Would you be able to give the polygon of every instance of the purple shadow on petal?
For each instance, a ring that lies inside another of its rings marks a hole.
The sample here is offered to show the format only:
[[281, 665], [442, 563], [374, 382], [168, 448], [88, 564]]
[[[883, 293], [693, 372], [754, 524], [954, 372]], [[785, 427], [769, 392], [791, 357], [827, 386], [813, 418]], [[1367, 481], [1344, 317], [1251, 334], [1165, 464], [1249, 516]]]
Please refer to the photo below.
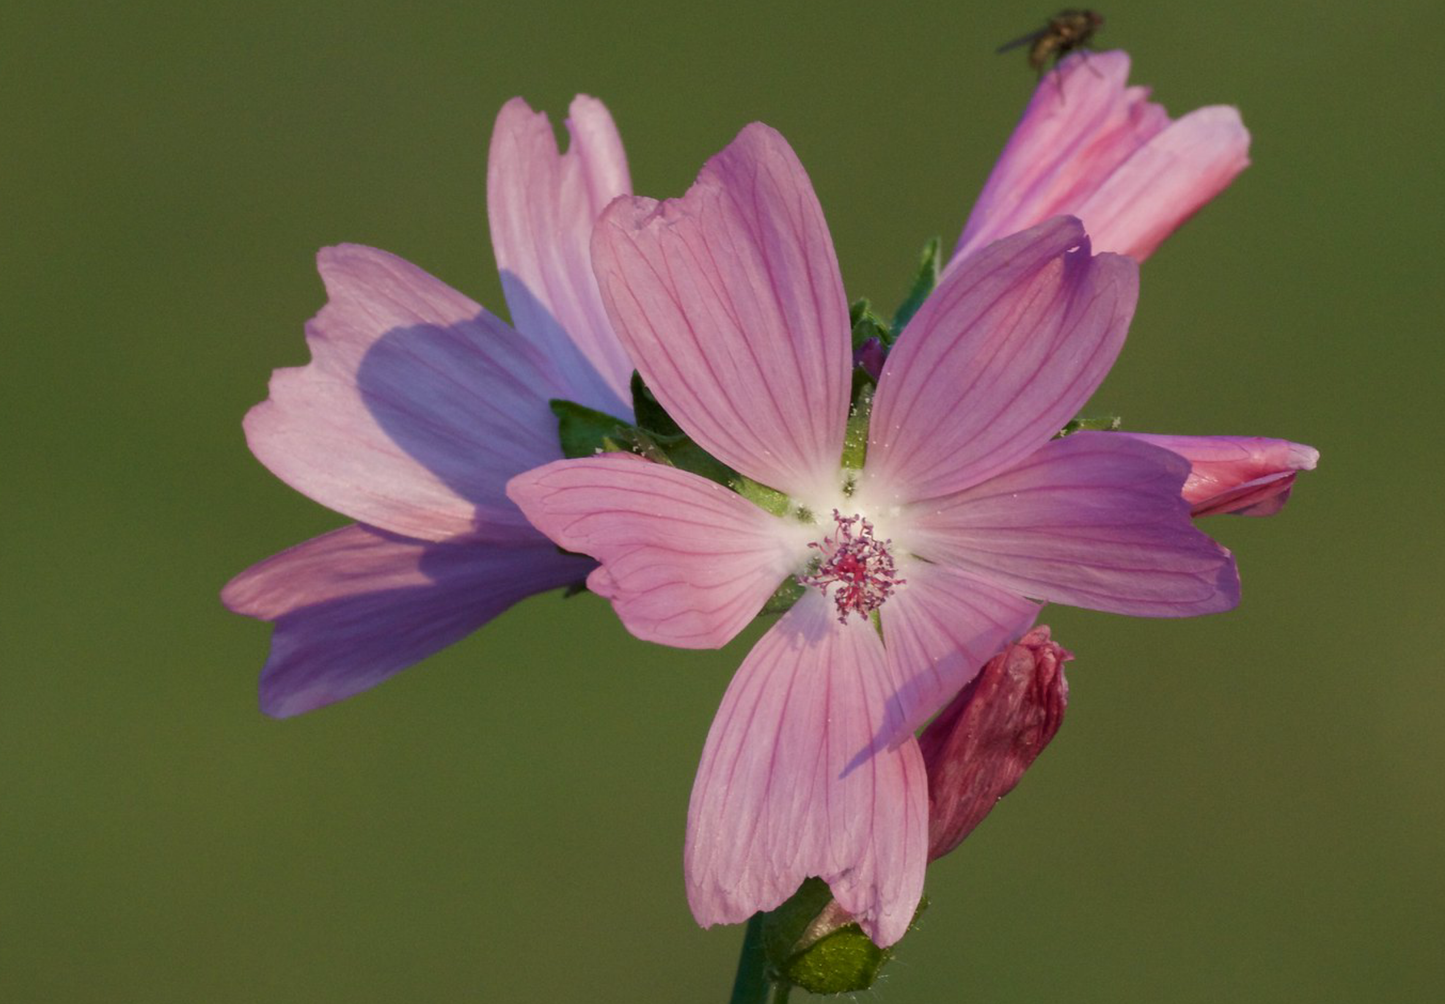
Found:
[[499, 272], [509, 306], [514, 315], [524, 312], [530, 327], [546, 328], [549, 332], [544, 340], [528, 331], [521, 331], [522, 337], [533, 343], [541, 342], [549, 353], [555, 353], [558, 358], [547, 360], [554, 382], [553, 394], [631, 422], [634, 415], [630, 400], [623, 400], [609, 384], [609, 379], [598, 371], [586, 357], [581, 348], [568, 338], [559, 320], [519, 277], [506, 269]]
[[259, 682], [262, 711], [276, 718], [297, 715], [357, 694], [465, 637], [514, 604], [535, 593], [580, 581], [594, 564], [585, 558], [563, 555], [547, 542], [506, 548], [478, 542], [436, 543], [416, 540], [354, 524], [306, 541], [256, 564], [234, 578], [222, 592], [222, 602], [235, 613], [274, 623], [270, 652]]
[[[365, 353], [356, 372], [356, 390], [381, 431], [404, 452], [462, 498], [477, 506], [475, 533], [510, 543], [534, 537], [535, 532], [505, 495], [505, 485], [513, 475], [561, 457], [556, 420], [547, 402], [557, 391], [551, 387], [530, 385], [539, 375], [521, 370], [507, 373], [505, 359], [523, 352], [470, 355], [471, 365], [488, 367], [487, 385], [461, 370], [440, 371], [432, 353], [416, 351], [419, 345], [456, 341], [461, 354], [465, 337], [459, 326], [418, 325], [386, 331]], [[522, 335], [508, 329], [507, 335], [522, 341]], [[461, 430], [466, 439], [459, 439], [453, 430]]]

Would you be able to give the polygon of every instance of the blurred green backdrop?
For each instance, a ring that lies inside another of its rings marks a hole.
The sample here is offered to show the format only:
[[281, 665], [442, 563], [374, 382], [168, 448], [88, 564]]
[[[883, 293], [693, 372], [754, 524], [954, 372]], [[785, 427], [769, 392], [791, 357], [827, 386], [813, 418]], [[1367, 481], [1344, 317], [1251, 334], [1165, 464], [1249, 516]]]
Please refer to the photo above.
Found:
[[[13, 6], [0, 42], [5, 340], [3, 691], [0, 695], [0, 999], [24, 1003], [725, 1000], [741, 930], [696, 929], [679, 878], [686, 797], [712, 710], [754, 632], [721, 653], [680, 653], [631, 641], [599, 600], [541, 597], [376, 692], [296, 721], [263, 719], [253, 697], [269, 629], [223, 612], [216, 592], [233, 572], [342, 520], [286, 489], [247, 454], [238, 424], [274, 367], [305, 362], [301, 325], [323, 302], [313, 251], [344, 239], [388, 248], [501, 310], [484, 215], [485, 152], [494, 114], [516, 93], [560, 120], [577, 90], [603, 97], [621, 125], [639, 192], [675, 196], [746, 121], [768, 120], [797, 146], [828, 212], [850, 293], [892, 303], [924, 238], [953, 238], [1034, 83], [1021, 54], [991, 51], [1052, 12], [1042, 4], [600, 3], [62, 2]], [[1110, 4], [1100, 45], [1131, 50], [1136, 73], [1175, 114], [1206, 103], [1237, 103], [1254, 135], [1254, 167], [1148, 262], [1132, 341], [1096, 403], [1143, 430], [1279, 435], [1318, 445], [1324, 456], [1282, 517], [1208, 524], [1241, 557], [1246, 600], [1236, 613], [1185, 622], [1143, 622], [1054, 607], [1044, 618], [1078, 655], [1067, 727], [1015, 795], [928, 880], [933, 906], [887, 972], [878, 1000], [999, 1002], [1438, 1001], [1444, 994], [1445, 677], [1434, 631], [1445, 595], [1436, 463], [1420, 455], [1442, 423], [1441, 74], [1427, 40], [1445, 35], [1440, 3]]]

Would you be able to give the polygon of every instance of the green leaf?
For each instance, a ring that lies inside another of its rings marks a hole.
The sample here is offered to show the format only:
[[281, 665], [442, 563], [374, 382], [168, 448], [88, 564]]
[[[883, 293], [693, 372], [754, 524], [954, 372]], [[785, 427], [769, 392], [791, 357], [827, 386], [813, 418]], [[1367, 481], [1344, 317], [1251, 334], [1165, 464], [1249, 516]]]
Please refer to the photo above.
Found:
[[[919, 267], [909, 292], [895, 314], [890, 328], [894, 334], [900, 333], [919, 308], [936, 286], [940, 276], [942, 267], [941, 252], [941, 239], [935, 236], [926, 244], [920, 257]], [[886, 344], [892, 344], [890, 339]]]
[[1069, 422], [1058, 432], [1054, 438], [1062, 438], [1080, 431], [1118, 431], [1122, 425], [1122, 419], [1118, 416], [1102, 416], [1090, 418], [1077, 418]]
[[627, 450], [627, 433], [632, 427], [625, 422], [605, 413], [566, 400], [552, 399], [548, 403], [559, 421], [559, 438], [564, 458], [590, 457], [598, 453]]

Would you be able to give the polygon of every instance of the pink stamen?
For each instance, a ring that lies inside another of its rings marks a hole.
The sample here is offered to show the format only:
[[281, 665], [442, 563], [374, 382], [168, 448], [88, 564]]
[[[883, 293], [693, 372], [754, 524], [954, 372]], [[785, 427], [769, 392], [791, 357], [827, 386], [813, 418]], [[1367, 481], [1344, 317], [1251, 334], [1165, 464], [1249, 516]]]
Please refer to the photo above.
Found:
[[858, 515], [844, 517], [835, 509], [833, 515], [836, 525], [836, 532], [822, 541], [808, 544], [823, 554], [823, 561], [814, 573], [797, 577], [800, 584], [818, 587], [826, 593], [832, 584], [839, 584], [832, 595], [838, 609], [840, 622], [846, 623], [849, 612], [855, 612], [865, 620], [906, 580], [897, 578], [895, 563], [888, 549], [891, 540], [877, 541], [871, 522]]

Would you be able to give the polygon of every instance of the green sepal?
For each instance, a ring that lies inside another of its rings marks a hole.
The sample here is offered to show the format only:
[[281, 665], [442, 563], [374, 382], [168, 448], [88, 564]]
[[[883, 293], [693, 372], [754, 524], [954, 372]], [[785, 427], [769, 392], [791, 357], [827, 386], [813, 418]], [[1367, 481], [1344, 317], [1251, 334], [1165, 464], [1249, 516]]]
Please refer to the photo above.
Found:
[[869, 989], [877, 979], [878, 973], [891, 956], [891, 952], [877, 947], [856, 924], [851, 924], [824, 937], [796, 956], [778, 973], [781, 977], [813, 994], [838, 994]]
[[634, 370], [631, 380], [631, 390], [636, 426], [664, 436], [685, 436], [682, 429], [657, 400], [645, 383], [640, 373]]
[[739, 491], [741, 482], [747, 481], [728, 466], [710, 455], [693, 441], [667, 412], [646, 385], [640, 373], [634, 371], [631, 381], [631, 390], [637, 427], [634, 437], [658, 448], [667, 462], [676, 467]]
[[710, 455], [689, 438], [683, 437], [680, 441], [664, 446], [664, 450], [670, 462], [677, 467], [736, 490], [736, 481], [741, 477], [729, 467]]
[[857, 365], [852, 370], [850, 390], [850, 400], [856, 400], [863, 387], [875, 387], [877, 382], [876, 378], [861, 365]]
[[837, 994], [870, 989], [881, 968], [892, 955], [891, 951], [879, 948], [837, 907], [827, 883], [811, 877], [781, 906], [762, 916], [762, 943], [774, 980], [800, 987], [813, 994]]
[[764, 485], [737, 473], [731, 471], [731, 478], [725, 483], [745, 499], [777, 517], [787, 516], [794, 507], [791, 498], [783, 492]]
[[1058, 432], [1054, 438], [1063, 438], [1076, 432], [1083, 431], [1118, 431], [1122, 425], [1122, 418], [1118, 416], [1103, 416], [1091, 418], [1077, 418], [1069, 422]]
[[[899, 307], [892, 320], [891, 329], [895, 335], [901, 332], [936, 286], [942, 270], [941, 247], [941, 239], [935, 236], [925, 246], [920, 257], [919, 267], [907, 296]], [[890, 339], [886, 344], [892, 344]]]
[[666, 438], [635, 426], [625, 426], [624, 431], [626, 446], [631, 452], [653, 462], [671, 466], [679, 466], [674, 460], [669, 448], [677, 444], [667, 443]]
[[806, 592], [806, 587], [794, 577], [789, 577], [778, 588], [765, 604], [759, 612], [759, 616], [784, 613], [794, 605]]
[[864, 298], [853, 302], [850, 306], [850, 322], [852, 326], [852, 349], [855, 353], [871, 338], [877, 338], [886, 346], [892, 344], [892, 336], [887, 324], [883, 318], [873, 312], [870, 301]]
[[563, 456], [570, 459], [590, 457], [599, 453], [629, 450], [628, 439], [631, 426], [618, 418], [567, 400], [551, 399], [548, 404], [559, 421], [559, 438]]
[[[842, 468], [849, 472], [862, 471], [865, 462], [868, 440], [869, 423], [874, 392], [874, 384], [869, 380], [856, 387], [852, 406], [847, 420], [842, 458]], [[863, 371], [855, 369], [855, 374]]]
[[564, 457], [572, 459], [608, 452], [627, 452], [695, 474], [737, 490], [737, 482], [745, 480], [729, 467], [708, 454], [683, 433], [644, 387], [641, 396], [635, 392], [642, 384], [634, 377], [635, 404], [645, 402], [638, 410], [648, 421], [649, 425], [633, 425], [602, 412], [566, 400], [554, 399], [548, 403], [559, 421], [559, 439]]

